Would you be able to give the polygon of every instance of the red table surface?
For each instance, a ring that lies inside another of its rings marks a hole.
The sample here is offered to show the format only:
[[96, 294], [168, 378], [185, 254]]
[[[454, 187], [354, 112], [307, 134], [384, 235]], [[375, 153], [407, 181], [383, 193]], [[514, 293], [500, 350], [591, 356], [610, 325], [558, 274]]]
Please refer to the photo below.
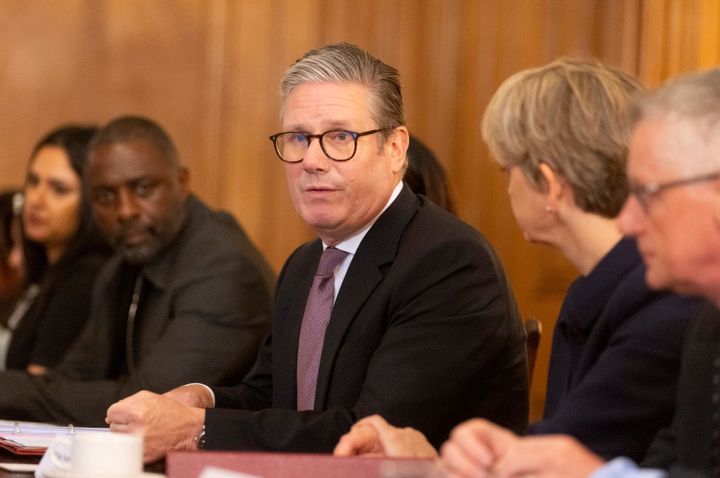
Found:
[[172, 452], [167, 456], [166, 471], [168, 478], [197, 478], [206, 467], [211, 466], [227, 470], [255, 475], [265, 478], [294, 478], [317, 477], [367, 478], [376, 477], [388, 478], [435, 477], [440, 476], [434, 466], [432, 460], [392, 459], [361, 457], [335, 457], [330, 455], [257, 452]]

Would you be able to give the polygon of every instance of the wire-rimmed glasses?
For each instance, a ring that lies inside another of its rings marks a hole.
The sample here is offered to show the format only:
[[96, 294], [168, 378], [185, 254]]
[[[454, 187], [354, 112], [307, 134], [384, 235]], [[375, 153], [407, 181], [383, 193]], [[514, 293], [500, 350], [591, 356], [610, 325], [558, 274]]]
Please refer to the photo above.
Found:
[[663, 191], [672, 188], [720, 179], [720, 171], [711, 173], [659, 183], [653, 182], [645, 184], [640, 184], [630, 185], [629, 191], [631, 195], [635, 196], [644, 212], [647, 213], [649, 209], [651, 199]]

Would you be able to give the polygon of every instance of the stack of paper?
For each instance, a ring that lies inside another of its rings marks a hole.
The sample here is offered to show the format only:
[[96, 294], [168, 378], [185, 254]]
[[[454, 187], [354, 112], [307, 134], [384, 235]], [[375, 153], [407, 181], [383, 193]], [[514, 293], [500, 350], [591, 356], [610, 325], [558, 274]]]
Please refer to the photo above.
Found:
[[16, 454], [25, 455], [42, 455], [55, 436], [64, 435], [72, 434], [79, 431], [108, 432], [109, 428], [94, 428], [67, 426], [61, 426], [43, 423], [0, 420], [0, 448], [4, 448]]

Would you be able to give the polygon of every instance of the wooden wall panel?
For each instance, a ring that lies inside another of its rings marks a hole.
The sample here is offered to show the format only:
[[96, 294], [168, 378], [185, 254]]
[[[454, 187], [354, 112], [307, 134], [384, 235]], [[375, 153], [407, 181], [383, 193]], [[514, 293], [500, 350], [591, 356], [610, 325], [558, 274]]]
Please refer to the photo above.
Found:
[[296, 246], [313, 235], [295, 214], [287, 193], [282, 164], [275, 156], [267, 136], [279, 129], [277, 84], [283, 70], [309, 48], [340, 40], [358, 43], [402, 71], [409, 129], [433, 148], [447, 168], [461, 217], [484, 232], [497, 248], [512, 280], [523, 315], [539, 317], [545, 326], [533, 393], [533, 417], [542, 410], [550, 337], [560, 302], [575, 272], [557, 252], [525, 242], [513, 219], [505, 192], [506, 184], [480, 138], [479, 127], [484, 107], [501, 81], [516, 71], [545, 63], [561, 55], [592, 55], [636, 73], [652, 85], [677, 72], [718, 63], [718, 0], [351, 0], [0, 0], [0, 142], [0, 187], [21, 183], [28, 152], [40, 135], [57, 124], [70, 121], [102, 122], [122, 113], [142, 113], [157, 119], [172, 134], [191, 172], [194, 190], [210, 204], [232, 210], [277, 269]]
[[654, 86], [677, 74], [715, 66], [720, 63], [720, 0], [645, 0], [642, 7], [641, 26], [642, 33], [639, 51], [639, 74], [648, 86]]

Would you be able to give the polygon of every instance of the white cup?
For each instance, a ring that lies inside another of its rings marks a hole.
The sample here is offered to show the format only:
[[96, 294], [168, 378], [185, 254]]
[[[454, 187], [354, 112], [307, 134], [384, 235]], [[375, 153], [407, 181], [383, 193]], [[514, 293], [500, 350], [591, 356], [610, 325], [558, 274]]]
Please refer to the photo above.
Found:
[[62, 436], [55, 438], [46, 453], [50, 458], [53, 468], [66, 472], [69, 476], [126, 477], [141, 477], [143, 470], [143, 443], [142, 436], [128, 434], [105, 432], [79, 432], [70, 436]]

